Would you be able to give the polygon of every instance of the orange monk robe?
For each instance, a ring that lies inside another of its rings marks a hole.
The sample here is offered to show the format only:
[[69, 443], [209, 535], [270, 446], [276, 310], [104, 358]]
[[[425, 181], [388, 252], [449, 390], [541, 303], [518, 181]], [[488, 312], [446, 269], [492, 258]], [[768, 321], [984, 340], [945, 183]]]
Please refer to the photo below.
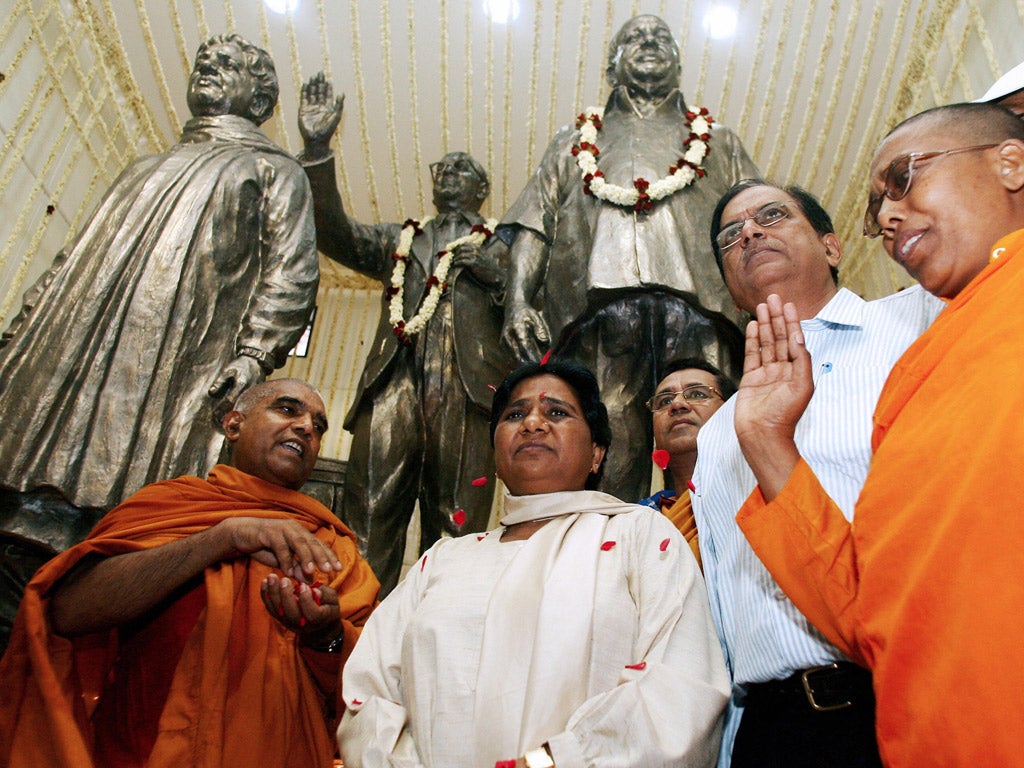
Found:
[[685, 538], [702, 571], [702, 564], [699, 547], [698, 532], [693, 513], [689, 490], [684, 490], [678, 497], [666, 496], [660, 500], [662, 513], [667, 517]]
[[997, 242], [990, 263], [955, 299], [896, 364], [876, 408], [872, 464], [850, 526], [827, 496], [806, 464], [801, 461], [776, 499], [768, 505], [756, 489], [736, 518], [751, 545], [790, 598], [831, 641], [872, 670], [877, 697], [877, 729], [882, 757], [888, 766], [1024, 766], [1021, 693], [1024, 689], [1024, 589], [1020, 582], [1024, 564], [1024, 345], [1020, 315], [1024, 294], [1024, 229]]
[[217, 465], [206, 482], [190, 476], [147, 486], [107, 515], [85, 541], [46, 564], [30, 582], [18, 614], [8, 650], [0, 667], [0, 766], [93, 766], [91, 718], [108, 675], [115, 669], [119, 633], [111, 631], [68, 640], [51, 632], [48, 620], [48, 590], [88, 553], [114, 555], [158, 546], [202, 531], [229, 517], [242, 516], [296, 520], [331, 547], [345, 567], [328, 583], [338, 592], [345, 644], [340, 654], [325, 654], [300, 647], [296, 636], [269, 615], [260, 596], [260, 582], [272, 569], [246, 557], [220, 563], [205, 570], [206, 607], [188, 638], [176, 668], [149, 765], [208, 767], [258, 765], [304, 768], [331, 765], [335, 748], [333, 732], [342, 711], [341, 669], [374, 605], [379, 584], [364, 560], [358, 556], [354, 535], [318, 502], [298, 492], [274, 485], [228, 466]]

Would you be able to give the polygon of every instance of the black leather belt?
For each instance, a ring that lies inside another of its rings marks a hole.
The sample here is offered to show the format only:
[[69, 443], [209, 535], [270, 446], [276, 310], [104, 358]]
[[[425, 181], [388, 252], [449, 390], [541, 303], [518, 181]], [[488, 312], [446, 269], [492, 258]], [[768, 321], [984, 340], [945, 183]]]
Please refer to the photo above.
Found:
[[784, 679], [746, 685], [745, 706], [767, 705], [776, 706], [787, 704], [811, 707], [815, 711], [824, 712], [845, 709], [853, 706], [867, 704], [874, 705], [870, 671], [849, 662], [836, 662], [831, 664], [801, 670]]

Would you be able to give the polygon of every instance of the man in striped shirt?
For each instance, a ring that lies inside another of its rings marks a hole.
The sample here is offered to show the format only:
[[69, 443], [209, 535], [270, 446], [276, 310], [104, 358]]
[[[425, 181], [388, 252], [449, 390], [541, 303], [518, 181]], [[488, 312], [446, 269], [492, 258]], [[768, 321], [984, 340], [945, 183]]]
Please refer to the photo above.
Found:
[[[880, 766], [874, 731], [874, 704], [869, 673], [851, 663], [813, 627], [783, 593], [746, 542], [734, 517], [757, 484], [741, 453], [733, 424], [735, 399], [731, 399], [700, 430], [692, 499], [712, 611], [733, 680], [733, 691], [719, 765], [798, 768], [802, 766]], [[826, 489], [849, 518], [870, 464], [872, 415], [879, 392], [893, 364], [942, 309], [942, 303], [917, 287], [869, 303], [836, 284], [842, 248], [829, 217], [815, 198], [797, 187], [780, 188], [759, 180], [745, 180], [732, 187], [719, 202], [712, 218], [712, 248], [736, 306], [751, 313], [771, 292], [796, 305], [815, 369], [816, 394], [797, 427], [794, 439]]]

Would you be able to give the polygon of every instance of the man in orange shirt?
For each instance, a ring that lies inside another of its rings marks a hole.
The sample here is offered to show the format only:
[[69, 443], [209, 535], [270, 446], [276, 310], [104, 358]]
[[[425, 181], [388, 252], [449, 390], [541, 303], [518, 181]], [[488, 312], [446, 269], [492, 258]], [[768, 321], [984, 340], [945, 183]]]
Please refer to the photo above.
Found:
[[700, 565], [698, 534], [690, 499], [691, 479], [697, 457], [697, 433], [703, 425], [736, 391], [736, 384], [715, 366], [700, 358], [683, 358], [666, 363], [654, 395], [645, 404], [652, 413], [652, 424], [655, 446], [654, 459], [664, 471], [665, 489], [638, 502], [663, 512], [685, 537]]
[[357, 550], [354, 535], [322, 505], [298, 491], [312, 471], [327, 424], [323, 400], [306, 382], [280, 379], [247, 389], [223, 421], [225, 436], [232, 445], [232, 466], [217, 465], [205, 481], [191, 476], [148, 485], [109, 513], [86, 540], [46, 564], [29, 583], [0, 672], [0, 764], [11, 766], [63, 765], [114, 768], [150, 765], [228, 765], [331, 766], [334, 750], [333, 732], [341, 712], [340, 670], [376, 600], [379, 584]]
[[851, 525], [839, 512], [797, 450], [792, 433], [813, 392], [812, 371], [795, 308], [772, 294], [747, 329], [745, 372], [737, 398], [735, 426], [744, 455], [760, 483], [736, 518], [749, 542], [789, 596], [823, 633], [855, 660], [871, 668], [877, 700], [877, 731], [881, 755], [888, 766], [1024, 766], [1016, 692], [1024, 687], [1019, 624], [1024, 600], [1017, 578], [1024, 548], [1024, 394], [1019, 315], [1024, 281], [1024, 123], [999, 106], [966, 103], [929, 110], [902, 123], [881, 142], [871, 168], [872, 189], [865, 220], [865, 234], [883, 236], [886, 251], [932, 293], [949, 301], [944, 312], [898, 361], [874, 411], [873, 460]]

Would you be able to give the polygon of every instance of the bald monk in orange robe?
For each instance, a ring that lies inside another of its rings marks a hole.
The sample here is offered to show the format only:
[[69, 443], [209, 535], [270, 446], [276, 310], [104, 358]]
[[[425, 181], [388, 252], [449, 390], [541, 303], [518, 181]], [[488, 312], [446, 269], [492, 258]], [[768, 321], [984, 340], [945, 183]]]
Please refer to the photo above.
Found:
[[812, 393], [811, 370], [794, 308], [772, 295], [748, 328], [745, 372], [737, 398], [736, 429], [745, 455], [760, 483], [736, 518], [751, 545], [790, 598], [830, 640], [872, 671], [877, 700], [877, 733], [882, 758], [887, 766], [1023, 766], [1020, 690], [1024, 690], [1021, 631], [1024, 594], [1019, 582], [1024, 559], [1024, 364], [1020, 315], [1024, 284], [1024, 123], [991, 105], [954, 105], [920, 114], [898, 126], [879, 146], [871, 169], [872, 196], [865, 222], [866, 234], [883, 234], [885, 249], [933, 293], [949, 300], [948, 307], [897, 363], [876, 406], [872, 465], [850, 525], [830, 500], [792, 443], [792, 430]]
[[358, 553], [354, 535], [320, 503], [297, 491], [312, 470], [327, 423], [322, 398], [304, 382], [285, 380], [262, 383], [244, 393], [223, 423], [235, 466], [217, 465], [206, 480], [188, 476], [147, 486], [109, 513], [85, 541], [46, 564], [31, 581], [20, 608], [10, 646], [0, 665], [0, 766], [125, 766], [331, 766], [335, 751], [333, 734], [342, 711], [341, 669], [376, 601], [379, 583]]

